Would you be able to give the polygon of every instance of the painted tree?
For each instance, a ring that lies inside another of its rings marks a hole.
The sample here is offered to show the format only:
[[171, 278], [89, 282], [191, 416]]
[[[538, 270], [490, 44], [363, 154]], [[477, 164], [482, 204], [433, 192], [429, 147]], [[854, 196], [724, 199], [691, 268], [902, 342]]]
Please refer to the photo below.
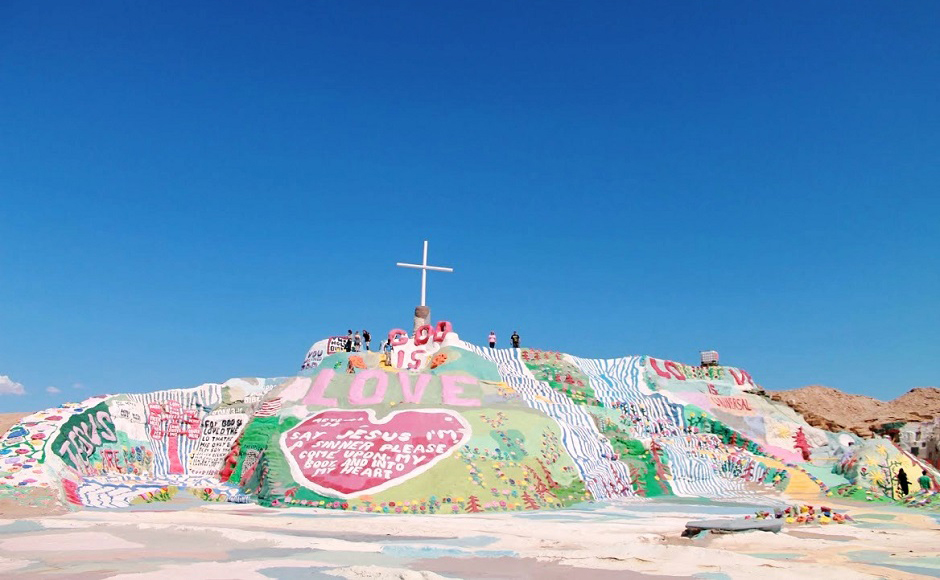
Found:
[[645, 498], [646, 494], [646, 488], [643, 476], [636, 460], [632, 460], [628, 462], [628, 469], [630, 476], [630, 478], [635, 494]]
[[794, 448], [801, 451], [804, 461], [810, 461], [810, 451], [811, 447], [807, 440], [802, 428], [803, 427], [799, 427], [797, 433], [793, 436], [794, 442]]
[[479, 499], [475, 495], [471, 495], [468, 500], [466, 511], [470, 513], [478, 513], [483, 511], [480, 505]]
[[526, 492], [524, 492], [523, 497], [523, 501], [527, 509], [532, 510], [539, 510], [540, 508], [538, 504], [534, 498]]
[[754, 476], [754, 461], [748, 460], [742, 477], [746, 480], [751, 480]]
[[524, 466], [524, 470], [527, 476], [525, 480], [531, 484], [534, 488], [536, 494], [544, 501], [546, 501], [546, 495], [551, 495], [549, 488], [534, 469], [528, 466]]
[[[650, 491], [655, 487], [659, 493], [655, 494], [670, 494], [671, 490], [668, 485], [667, 481], [666, 462], [661, 447], [655, 439], [650, 442], [649, 456], [652, 461], [652, 474], [648, 468], [648, 478], [647, 495], [650, 495]], [[650, 478], [649, 475], [655, 476]]]
[[900, 493], [896, 475], [902, 466], [901, 461], [897, 458], [892, 459], [885, 454], [884, 460], [872, 469], [870, 476], [872, 482], [881, 490], [882, 494], [892, 499], [898, 499]]
[[536, 459], [536, 460], [542, 469], [548, 486], [551, 489], [555, 489], [559, 487], [559, 485], [552, 477], [550, 472], [546, 466], [541, 459]]

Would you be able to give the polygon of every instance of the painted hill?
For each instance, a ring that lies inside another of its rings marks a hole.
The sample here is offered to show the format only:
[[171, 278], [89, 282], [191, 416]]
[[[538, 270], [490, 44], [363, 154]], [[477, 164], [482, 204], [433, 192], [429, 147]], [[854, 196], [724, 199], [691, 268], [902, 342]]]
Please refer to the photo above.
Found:
[[885, 402], [866, 396], [850, 394], [828, 387], [814, 385], [791, 390], [768, 392], [772, 399], [787, 404], [803, 415], [810, 425], [832, 431], [849, 431], [865, 437], [872, 436], [873, 432], [885, 424], [927, 421], [940, 416], [940, 389], [933, 387], [917, 387], [891, 401]]
[[746, 371], [728, 367], [695, 367], [643, 355], [602, 360], [533, 349], [486, 349], [462, 342], [447, 324], [410, 338], [401, 331], [390, 354], [336, 352], [329, 340], [315, 344], [300, 375], [284, 379], [242, 379], [151, 393], [98, 396], [24, 417], [0, 439], [0, 494], [13, 501], [39, 489], [70, 506], [118, 507], [166, 500], [255, 502], [268, 506], [307, 506], [360, 511], [422, 514], [548, 509], [613, 498], [672, 496], [726, 499], [759, 497], [766, 502], [782, 501], [781, 493], [802, 496], [836, 492], [890, 499], [899, 497], [892, 474], [900, 467], [917, 474], [922, 466], [887, 440], [867, 440], [814, 427], [789, 406], [764, 396]]

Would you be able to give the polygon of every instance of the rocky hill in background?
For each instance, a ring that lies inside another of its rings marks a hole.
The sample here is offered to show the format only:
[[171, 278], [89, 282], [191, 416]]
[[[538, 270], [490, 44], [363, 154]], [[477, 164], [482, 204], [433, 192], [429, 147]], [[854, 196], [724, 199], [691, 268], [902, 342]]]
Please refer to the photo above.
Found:
[[862, 437], [869, 437], [883, 425], [898, 422], [927, 421], [940, 415], [940, 389], [933, 387], [918, 387], [891, 401], [884, 402], [868, 396], [849, 394], [834, 388], [816, 385], [783, 391], [766, 391], [772, 400], [785, 403], [801, 414], [810, 425], [830, 431], [850, 431]]

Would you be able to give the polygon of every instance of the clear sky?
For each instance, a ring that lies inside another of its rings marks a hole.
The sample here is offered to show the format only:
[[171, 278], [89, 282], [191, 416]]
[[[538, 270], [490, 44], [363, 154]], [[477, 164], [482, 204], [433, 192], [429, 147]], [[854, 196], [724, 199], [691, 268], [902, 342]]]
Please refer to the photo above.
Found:
[[419, 272], [394, 267], [396, 261], [420, 261], [421, 241], [429, 238], [431, 264], [455, 267], [455, 274], [430, 273], [428, 299], [434, 319], [449, 319], [463, 338], [482, 344], [493, 329], [504, 348], [515, 329], [526, 345], [597, 358], [641, 353], [694, 364], [701, 349], [718, 349], [725, 364], [746, 368], [767, 389], [820, 383], [889, 400], [912, 387], [940, 382], [940, 2], [616, 2], [214, 2], [3, 2], [0, 8], [0, 339], [0, 390], [26, 392], [0, 396], [0, 411], [31, 410], [106, 392], [138, 392], [250, 376], [285, 376], [297, 371], [308, 346], [318, 338], [366, 327], [378, 338], [395, 326], [408, 328], [419, 297]]

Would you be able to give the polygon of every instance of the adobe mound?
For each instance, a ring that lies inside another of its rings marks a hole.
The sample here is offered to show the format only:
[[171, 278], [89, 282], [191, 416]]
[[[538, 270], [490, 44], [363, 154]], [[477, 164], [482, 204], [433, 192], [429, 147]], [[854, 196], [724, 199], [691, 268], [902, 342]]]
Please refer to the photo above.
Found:
[[747, 372], [727, 367], [692, 367], [650, 357], [587, 359], [532, 349], [483, 350], [450, 335], [437, 342], [398, 344], [391, 354], [325, 352], [300, 376], [283, 379], [239, 379], [187, 389], [99, 397], [24, 417], [0, 442], [0, 492], [9, 498], [30, 489], [44, 489], [71, 505], [114, 507], [170, 500], [252, 502], [270, 506], [312, 506], [371, 512], [442, 513], [547, 509], [618, 497], [684, 496], [717, 499], [749, 498], [784, 503], [781, 493], [804, 496], [827, 492], [900, 501], [891, 476], [902, 465], [915, 480], [923, 466], [886, 440], [863, 440], [851, 433], [833, 433], [810, 426], [792, 408], [764, 397]]

